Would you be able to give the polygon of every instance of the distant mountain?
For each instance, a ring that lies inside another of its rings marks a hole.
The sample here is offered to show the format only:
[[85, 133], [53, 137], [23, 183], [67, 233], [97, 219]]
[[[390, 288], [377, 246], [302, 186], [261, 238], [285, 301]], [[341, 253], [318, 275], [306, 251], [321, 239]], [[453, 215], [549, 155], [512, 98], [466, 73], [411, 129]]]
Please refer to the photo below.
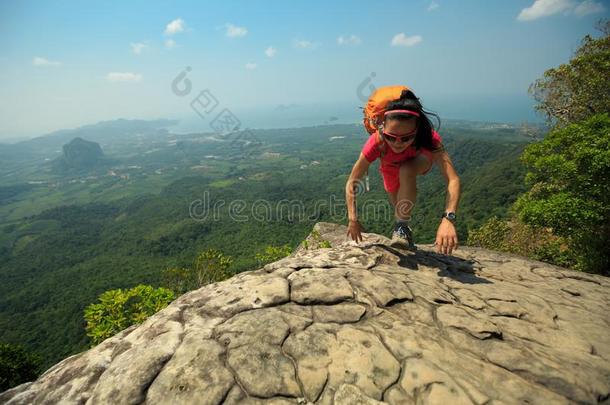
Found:
[[95, 142], [88, 141], [79, 137], [76, 137], [67, 144], [63, 145], [63, 155], [54, 161], [54, 165], [56, 170], [63, 172], [70, 170], [82, 171], [98, 167], [104, 163], [104, 154], [99, 144]]
[[178, 121], [165, 119], [153, 120], [139, 120], [117, 119], [116, 120], [102, 121], [95, 124], [87, 125], [72, 129], [59, 130], [51, 133], [22, 142], [20, 144], [37, 144], [41, 146], [49, 144], [57, 145], [66, 142], [76, 136], [85, 137], [96, 142], [102, 142], [109, 141], [116, 137], [122, 137], [128, 135], [132, 135], [157, 129], [162, 130], [169, 126], [175, 125]]
[[274, 111], [284, 111], [293, 109], [299, 107], [298, 105], [293, 103], [294, 104], [281, 104], [277, 105], [274, 109]]
[[168, 132], [166, 128], [176, 125], [178, 121], [166, 119], [150, 120], [139, 120], [118, 119], [109, 121], [102, 121], [95, 124], [87, 125], [72, 129], [59, 130], [31, 139], [12, 144], [0, 144], [0, 159], [13, 160], [17, 158], [36, 158], [42, 156], [49, 157], [64, 144], [77, 137], [81, 137], [97, 143], [104, 144], [143, 134], [148, 134], [162, 132]]

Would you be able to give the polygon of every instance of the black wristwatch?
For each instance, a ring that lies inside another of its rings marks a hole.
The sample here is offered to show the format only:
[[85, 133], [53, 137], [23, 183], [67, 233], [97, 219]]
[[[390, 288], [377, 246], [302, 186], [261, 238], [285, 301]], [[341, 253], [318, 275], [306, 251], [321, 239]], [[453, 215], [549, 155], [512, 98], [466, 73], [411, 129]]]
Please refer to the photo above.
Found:
[[455, 212], [448, 211], [442, 214], [441, 218], [446, 218], [453, 223], [457, 222], [456, 221], [456, 216]]

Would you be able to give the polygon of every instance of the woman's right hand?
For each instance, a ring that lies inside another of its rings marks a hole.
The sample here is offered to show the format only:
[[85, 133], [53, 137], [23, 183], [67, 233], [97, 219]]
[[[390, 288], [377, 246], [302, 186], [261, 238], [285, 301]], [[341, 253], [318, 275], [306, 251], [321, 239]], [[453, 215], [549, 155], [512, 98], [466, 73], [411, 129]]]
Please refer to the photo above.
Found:
[[347, 235], [351, 237], [356, 243], [363, 240], [362, 233], [364, 229], [358, 220], [349, 220]]

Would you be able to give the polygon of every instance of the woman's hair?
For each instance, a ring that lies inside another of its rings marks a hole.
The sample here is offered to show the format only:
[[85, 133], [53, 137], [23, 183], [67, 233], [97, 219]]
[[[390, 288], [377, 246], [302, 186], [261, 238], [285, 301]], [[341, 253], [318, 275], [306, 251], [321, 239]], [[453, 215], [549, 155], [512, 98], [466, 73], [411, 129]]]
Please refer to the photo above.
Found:
[[[421, 115], [417, 118], [412, 115], [396, 113], [385, 117], [385, 122], [393, 120], [404, 121], [418, 119], [418, 129], [414, 144], [416, 149], [424, 148], [433, 150], [432, 139], [432, 131], [440, 129], [440, 119], [437, 114], [424, 110], [420, 101], [411, 90], [403, 90], [399, 99], [391, 102], [386, 106], [386, 111], [397, 110], [407, 110], [416, 112]], [[437, 122], [436, 129], [433, 125], [429, 116], [435, 117]]]

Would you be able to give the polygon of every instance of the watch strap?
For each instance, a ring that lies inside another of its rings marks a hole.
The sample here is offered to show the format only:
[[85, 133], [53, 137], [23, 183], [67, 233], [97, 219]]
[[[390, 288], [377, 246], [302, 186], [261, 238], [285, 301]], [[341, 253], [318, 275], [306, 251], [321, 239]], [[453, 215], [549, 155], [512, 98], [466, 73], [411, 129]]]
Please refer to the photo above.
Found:
[[456, 221], [456, 216], [455, 212], [447, 211], [442, 214], [441, 218], [447, 218], [449, 221], [454, 222]]

